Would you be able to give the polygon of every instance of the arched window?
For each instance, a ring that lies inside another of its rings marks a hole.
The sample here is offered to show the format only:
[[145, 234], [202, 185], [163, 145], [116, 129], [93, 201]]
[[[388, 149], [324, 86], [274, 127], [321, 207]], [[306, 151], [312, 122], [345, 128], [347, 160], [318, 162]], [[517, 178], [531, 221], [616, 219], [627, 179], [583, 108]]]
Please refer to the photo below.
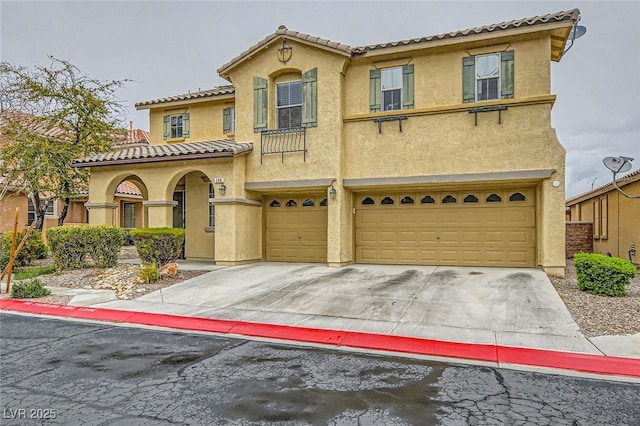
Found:
[[486, 198], [486, 202], [501, 202], [501, 198], [498, 194], [492, 193]]
[[394, 200], [390, 197], [386, 196], [388, 197], [384, 197], [381, 201], [381, 204], [386, 205], [390, 205], [394, 204]]
[[302, 204], [303, 207], [310, 207], [315, 206], [315, 205], [314, 201], [310, 199], [306, 199]]
[[509, 197], [510, 202], [511, 201], [525, 201], [526, 199], [526, 198], [522, 193], [518, 192], [514, 193]]
[[430, 204], [435, 203], [435, 201], [433, 197], [429, 195], [425, 195], [421, 200], [421, 204]]
[[479, 200], [478, 199], [475, 195], [471, 194], [469, 194], [463, 199], [464, 203], [478, 203]]
[[326, 198], [322, 200], [321, 201], [319, 205], [322, 207], [326, 207], [328, 203]]
[[274, 200], [268, 205], [273, 208], [274, 207], [281, 207], [281, 205], [279, 201], [278, 200]]
[[414, 200], [413, 198], [409, 196], [406, 196], [402, 198], [400, 202], [402, 203], [400, 204], [414, 204]]
[[291, 199], [287, 201], [285, 205], [287, 206], [285, 207], [295, 207], [297, 206], [297, 202], [295, 200]]
[[451, 195], [447, 195], [442, 199], [442, 203], [456, 203], [457, 201], [455, 197]]
[[375, 203], [375, 202], [371, 197], [367, 197], [363, 199], [361, 204], [364, 205], [374, 205]]

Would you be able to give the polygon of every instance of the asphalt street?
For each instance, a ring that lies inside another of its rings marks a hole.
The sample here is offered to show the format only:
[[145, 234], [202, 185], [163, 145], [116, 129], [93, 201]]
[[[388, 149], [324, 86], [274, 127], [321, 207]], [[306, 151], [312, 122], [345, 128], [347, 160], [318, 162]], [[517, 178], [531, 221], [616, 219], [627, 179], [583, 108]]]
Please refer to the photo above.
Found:
[[302, 424], [359, 425], [472, 425], [476, 424], [549, 425], [640, 425], [640, 385], [607, 381], [340, 351], [196, 334], [5, 314], [0, 314], [0, 424], [135, 425], [191, 424], [196, 425]]

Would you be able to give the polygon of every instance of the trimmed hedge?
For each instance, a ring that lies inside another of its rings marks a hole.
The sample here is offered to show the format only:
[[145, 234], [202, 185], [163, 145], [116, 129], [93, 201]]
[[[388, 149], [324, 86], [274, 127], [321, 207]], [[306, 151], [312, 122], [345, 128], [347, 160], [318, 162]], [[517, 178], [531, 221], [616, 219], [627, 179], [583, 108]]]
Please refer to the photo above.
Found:
[[181, 228], [139, 228], [129, 231], [139, 256], [144, 263], [149, 264], [155, 263], [159, 268], [179, 258], [185, 238], [185, 230]]
[[59, 269], [73, 269], [84, 268], [87, 264], [86, 260], [87, 255], [91, 258], [96, 266], [105, 268], [115, 266], [117, 262], [117, 257], [125, 238], [126, 231], [119, 227], [103, 225], [101, 226], [63, 227], [50, 228], [46, 231], [48, 240], [55, 266]]
[[574, 256], [574, 263], [576, 272], [578, 279], [578, 285], [581, 290], [595, 295], [618, 296], [626, 296], [626, 286], [630, 283], [630, 279], [634, 277], [637, 271], [636, 266], [624, 259], [597, 254], [587, 253], [576, 253]]
[[[31, 264], [33, 260], [46, 258], [47, 254], [47, 249], [42, 239], [41, 232], [36, 230], [32, 231], [32, 232], [19, 253], [14, 262], [14, 267], [18, 267], [27, 266]], [[0, 235], [0, 269], [4, 269], [7, 265], [9, 260], [11, 245], [13, 236], [13, 232], [8, 232]], [[26, 229], [18, 232], [16, 244], [18, 246], [27, 231]]]

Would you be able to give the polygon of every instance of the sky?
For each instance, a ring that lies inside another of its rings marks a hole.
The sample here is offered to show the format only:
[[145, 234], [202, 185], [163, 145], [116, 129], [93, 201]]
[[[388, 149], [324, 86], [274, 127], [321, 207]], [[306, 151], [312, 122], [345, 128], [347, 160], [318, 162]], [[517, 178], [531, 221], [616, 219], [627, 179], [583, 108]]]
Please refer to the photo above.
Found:
[[135, 111], [134, 103], [201, 90], [228, 83], [217, 75], [216, 69], [284, 24], [290, 29], [355, 46], [419, 37], [577, 8], [581, 10], [581, 22], [588, 30], [558, 63], [552, 62], [552, 93], [558, 96], [552, 112], [552, 124], [567, 152], [566, 190], [569, 197], [610, 182], [611, 174], [602, 164], [603, 157], [623, 155], [634, 158], [632, 172], [640, 167], [640, 2], [586, 1], [447, 1], [375, 1], [284, 1], [234, 2], [212, 1], [40, 1], [36, 2], [0, 0], [0, 59], [15, 65], [32, 66], [49, 64], [49, 55], [69, 61], [85, 73], [102, 80], [131, 79], [119, 94], [129, 111], [134, 127], [148, 130], [148, 110]]

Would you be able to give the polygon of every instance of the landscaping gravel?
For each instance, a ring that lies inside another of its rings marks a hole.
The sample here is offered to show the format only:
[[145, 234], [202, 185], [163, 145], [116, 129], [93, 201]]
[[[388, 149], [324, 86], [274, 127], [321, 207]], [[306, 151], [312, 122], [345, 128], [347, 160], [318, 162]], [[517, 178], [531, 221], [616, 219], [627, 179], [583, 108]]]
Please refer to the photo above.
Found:
[[573, 261], [567, 260], [566, 274], [565, 278], [549, 277], [552, 283], [585, 336], [592, 337], [606, 335], [620, 335], [640, 333], [640, 274], [636, 275], [627, 288], [627, 297], [614, 297], [594, 295], [581, 291], [578, 287]]

